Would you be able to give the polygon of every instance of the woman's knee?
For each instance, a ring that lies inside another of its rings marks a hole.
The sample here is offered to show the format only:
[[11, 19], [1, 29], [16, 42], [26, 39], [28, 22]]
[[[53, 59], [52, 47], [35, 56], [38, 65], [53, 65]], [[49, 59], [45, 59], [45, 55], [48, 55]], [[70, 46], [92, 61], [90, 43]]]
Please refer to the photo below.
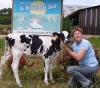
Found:
[[69, 66], [67, 69], [68, 74], [69, 73], [73, 73], [74, 69], [74, 66]]

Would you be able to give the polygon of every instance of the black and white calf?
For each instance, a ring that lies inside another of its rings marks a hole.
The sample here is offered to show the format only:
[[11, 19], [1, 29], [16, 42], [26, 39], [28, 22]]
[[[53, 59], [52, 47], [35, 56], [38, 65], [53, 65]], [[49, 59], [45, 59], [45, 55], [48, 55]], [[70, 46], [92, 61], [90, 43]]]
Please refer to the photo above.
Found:
[[22, 85], [19, 78], [18, 71], [18, 66], [20, 58], [24, 53], [26, 56], [35, 55], [40, 55], [43, 59], [45, 63], [45, 67], [44, 68], [45, 76], [44, 81], [48, 86], [48, 71], [50, 75], [50, 79], [53, 83], [54, 81], [53, 82], [52, 69], [52, 63], [60, 53], [61, 47], [61, 42], [65, 42], [69, 39], [68, 38], [69, 33], [66, 31], [64, 31], [61, 33], [54, 32], [52, 37], [48, 36], [49, 37], [43, 36], [30, 35], [20, 34], [14, 34], [16, 33], [8, 34], [6, 37], [6, 41], [5, 39], [7, 46], [8, 44], [8, 49], [5, 55], [1, 57], [0, 70], [0, 77], [2, 80], [2, 73], [3, 67], [8, 59], [11, 57], [13, 57], [13, 61], [11, 66], [15, 77], [16, 81], [20, 88], [21, 86], [22, 88]]

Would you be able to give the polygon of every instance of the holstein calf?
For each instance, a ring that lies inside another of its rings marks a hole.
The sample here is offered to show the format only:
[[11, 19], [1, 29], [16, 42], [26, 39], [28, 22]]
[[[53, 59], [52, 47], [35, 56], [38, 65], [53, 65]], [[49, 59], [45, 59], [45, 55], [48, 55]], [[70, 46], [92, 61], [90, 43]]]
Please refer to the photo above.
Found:
[[18, 71], [18, 67], [21, 56], [24, 54], [27, 56], [34, 55], [38, 55], [42, 57], [44, 61], [45, 64], [44, 67], [45, 76], [44, 81], [48, 86], [48, 73], [49, 71], [50, 79], [53, 83], [54, 82], [52, 74], [52, 63], [55, 59], [60, 53], [61, 47], [61, 42], [65, 42], [64, 43], [68, 40], [68, 35], [70, 34], [66, 31], [64, 31], [61, 33], [54, 32], [53, 35], [54, 36], [47, 36], [49, 37], [43, 36], [30, 35], [20, 34], [14, 34], [16, 33], [9, 34], [6, 36], [6, 40], [5, 41], [7, 46], [8, 44], [8, 49], [4, 56], [1, 57], [0, 72], [0, 77], [2, 80], [2, 73], [3, 67], [8, 59], [12, 57], [13, 57], [13, 61], [11, 66], [15, 77], [17, 83], [19, 87], [22, 87], [22, 85], [19, 78]]

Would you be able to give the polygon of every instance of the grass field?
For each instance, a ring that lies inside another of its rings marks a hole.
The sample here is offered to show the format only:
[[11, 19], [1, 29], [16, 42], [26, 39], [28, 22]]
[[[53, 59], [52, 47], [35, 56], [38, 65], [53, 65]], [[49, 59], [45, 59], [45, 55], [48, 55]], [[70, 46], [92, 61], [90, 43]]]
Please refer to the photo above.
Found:
[[[48, 82], [51, 83], [47, 86], [45, 85], [44, 80], [44, 69], [43, 71], [44, 64], [42, 58], [26, 58], [26, 61], [30, 64], [32, 62], [34, 62], [34, 66], [29, 68], [30, 67], [24, 66], [24, 68], [23, 69], [19, 71], [19, 74], [21, 82], [23, 86], [23, 88], [68, 88], [67, 85], [67, 83], [70, 77], [67, 73], [68, 72], [62, 72], [61, 69], [57, 68], [55, 64], [56, 63], [53, 63], [53, 67], [54, 67], [53, 71], [53, 75], [55, 82], [55, 83]], [[7, 69], [7, 68], [5, 65], [3, 72], [3, 80], [0, 81], [0, 88], [19, 88], [16, 84], [14, 76], [11, 70]], [[96, 38], [93, 37], [89, 38], [89, 40], [93, 45], [94, 43], [94, 47], [99, 49], [100, 51], [100, 37]], [[4, 39], [0, 39], [0, 58], [4, 53]], [[96, 79], [97, 83], [96, 81], [97, 88], [100, 88], [100, 71], [98, 71], [98, 73], [96, 75]], [[100, 52], [99, 50], [99, 54], [100, 56]], [[39, 62], [39, 64], [36, 63]]]

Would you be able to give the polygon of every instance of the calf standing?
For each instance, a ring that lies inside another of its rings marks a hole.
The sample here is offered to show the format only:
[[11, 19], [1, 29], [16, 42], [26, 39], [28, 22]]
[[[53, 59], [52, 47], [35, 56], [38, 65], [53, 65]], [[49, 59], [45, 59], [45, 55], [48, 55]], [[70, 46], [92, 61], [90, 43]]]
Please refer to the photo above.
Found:
[[61, 32], [63, 33], [58, 33], [54, 32], [52, 37], [48, 36], [50, 37], [43, 36], [29, 35], [21, 34], [17, 34], [11, 33], [13, 34], [8, 34], [6, 37], [6, 43], [8, 46], [8, 50], [5, 54], [5, 55], [1, 57], [0, 70], [0, 78], [2, 78], [2, 73], [3, 67], [5, 64], [8, 59], [9, 61], [9, 58], [13, 57], [13, 61], [11, 66], [15, 77], [17, 83], [19, 87], [22, 87], [22, 85], [19, 78], [18, 71], [18, 67], [21, 56], [24, 54], [27, 56], [34, 55], [40, 55], [43, 59], [45, 64], [44, 68], [45, 76], [44, 81], [48, 86], [48, 71], [50, 75], [50, 79], [53, 83], [54, 82], [52, 74], [52, 63], [55, 59], [60, 53], [61, 47], [61, 41], [65, 43], [67, 40], [68, 32], [66, 31]]

